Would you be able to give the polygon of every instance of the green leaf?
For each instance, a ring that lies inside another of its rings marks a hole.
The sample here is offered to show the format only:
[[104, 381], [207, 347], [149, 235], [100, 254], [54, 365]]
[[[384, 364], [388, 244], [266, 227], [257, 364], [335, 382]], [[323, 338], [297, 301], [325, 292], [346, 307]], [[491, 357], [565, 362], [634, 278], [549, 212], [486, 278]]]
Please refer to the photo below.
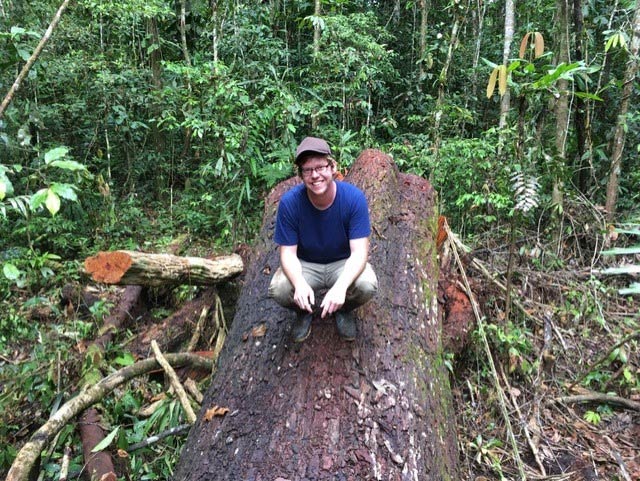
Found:
[[20, 278], [22, 271], [18, 269], [15, 265], [12, 264], [8, 262], [4, 264], [3, 269], [3, 273], [5, 277], [9, 280], [14, 281]]
[[599, 413], [592, 411], [586, 411], [583, 416], [586, 421], [592, 424], [596, 425], [600, 423], [601, 419], [601, 417]]
[[70, 160], [56, 160], [47, 165], [59, 168], [72, 171], [77, 171], [79, 170], [87, 172], [87, 168], [82, 164], [76, 161]]
[[127, 366], [131, 365], [136, 361], [131, 353], [126, 352], [115, 358], [114, 362], [118, 364], [123, 366]]
[[58, 147], [50, 150], [46, 152], [44, 158], [47, 165], [54, 161], [62, 158], [66, 156], [69, 150], [69, 148], [65, 146], [61, 146], [63, 147]]
[[118, 426], [110, 433], [99, 443], [93, 448], [91, 452], [94, 453], [101, 451], [108, 447], [114, 439], [118, 433], [119, 429], [120, 426]]
[[51, 190], [56, 194], [65, 199], [73, 201], [77, 201], [77, 195], [75, 190], [75, 186], [68, 184], [55, 183], [51, 185]]
[[4, 179], [0, 179], [0, 200], [3, 200], [5, 197], [7, 193], [8, 189], [8, 185], [5, 181]]
[[47, 196], [45, 202], [46, 207], [53, 216], [59, 211], [61, 203], [60, 198], [52, 189], [47, 189]]
[[48, 189], [44, 188], [46, 189], [41, 189], [32, 195], [29, 202], [31, 209], [35, 211], [37, 209], [44, 203], [47, 198]]
[[603, 99], [597, 95], [591, 93], [575, 91], [574, 94], [577, 97], [588, 100], [603, 101]]
[[13, 193], [13, 186], [10, 180], [6, 177], [5, 173], [6, 169], [0, 166], [0, 200], [3, 200], [7, 196], [11, 196]]

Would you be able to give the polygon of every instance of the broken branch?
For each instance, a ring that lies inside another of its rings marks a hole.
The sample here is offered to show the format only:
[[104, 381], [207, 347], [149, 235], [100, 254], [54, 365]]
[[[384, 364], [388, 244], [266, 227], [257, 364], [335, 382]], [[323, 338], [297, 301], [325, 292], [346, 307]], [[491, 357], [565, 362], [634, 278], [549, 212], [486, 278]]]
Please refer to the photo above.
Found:
[[154, 339], [151, 344], [155, 357], [167, 375], [182, 405], [190, 425], [196, 422], [196, 415], [191, 405], [184, 388], [180, 382], [174, 370], [164, 357], [159, 348], [157, 343]]

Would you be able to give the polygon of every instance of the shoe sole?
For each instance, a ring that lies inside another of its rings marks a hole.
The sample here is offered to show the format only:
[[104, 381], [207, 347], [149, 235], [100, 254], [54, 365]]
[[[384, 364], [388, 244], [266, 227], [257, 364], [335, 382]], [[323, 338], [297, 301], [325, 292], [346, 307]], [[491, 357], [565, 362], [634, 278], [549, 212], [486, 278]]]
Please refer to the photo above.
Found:
[[309, 329], [304, 337], [302, 338], [295, 339], [294, 337], [293, 341], [296, 343], [300, 343], [305, 341], [309, 336], [311, 332], [311, 328], [309, 328]]

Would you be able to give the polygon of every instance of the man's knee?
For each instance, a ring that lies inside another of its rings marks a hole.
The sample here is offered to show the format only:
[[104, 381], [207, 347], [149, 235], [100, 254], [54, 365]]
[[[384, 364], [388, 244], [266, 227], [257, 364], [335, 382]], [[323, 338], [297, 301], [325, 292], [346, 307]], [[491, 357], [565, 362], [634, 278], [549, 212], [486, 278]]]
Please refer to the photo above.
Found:
[[355, 282], [354, 287], [354, 298], [359, 304], [363, 304], [368, 301], [375, 296], [378, 288], [377, 282], [371, 279], [360, 279]]
[[367, 266], [359, 278], [355, 281], [347, 295], [347, 304], [349, 304], [355, 308], [367, 302], [374, 297], [378, 289], [378, 282], [375, 274], [370, 265]]
[[293, 302], [293, 287], [281, 268], [278, 268], [272, 279], [268, 290], [269, 296], [281, 305], [287, 307], [291, 306]]

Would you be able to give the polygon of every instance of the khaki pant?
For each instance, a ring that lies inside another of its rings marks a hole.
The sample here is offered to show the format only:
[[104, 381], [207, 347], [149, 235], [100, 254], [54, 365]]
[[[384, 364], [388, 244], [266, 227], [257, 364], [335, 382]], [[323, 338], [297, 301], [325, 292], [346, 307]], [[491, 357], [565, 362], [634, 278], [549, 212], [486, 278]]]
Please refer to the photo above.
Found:
[[[321, 300], [317, 298], [320, 291], [329, 289], [333, 286], [344, 269], [346, 259], [327, 264], [312, 263], [301, 260], [302, 274], [316, 294], [316, 303], [319, 307]], [[371, 299], [376, 293], [378, 286], [377, 278], [370, 264], [367, 263], [365, 269], [347, 290], [345, 302], [343, 309], [348, 311], [357, 308]], [[278, 268], [271, 281], [269, 288], [269, 295], [284, 307], [297, 308], [293, 300], [294, 288], [282, 270]]]

